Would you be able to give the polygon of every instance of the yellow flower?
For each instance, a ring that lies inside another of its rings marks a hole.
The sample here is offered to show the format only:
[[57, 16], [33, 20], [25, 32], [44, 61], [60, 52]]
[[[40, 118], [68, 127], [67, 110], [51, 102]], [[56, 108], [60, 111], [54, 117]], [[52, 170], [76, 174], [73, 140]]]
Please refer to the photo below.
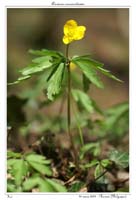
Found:
[[79, 40], [83, 38], [86, 30], [86, 27], [84, 26], [78, 26], [76, 21], [74, 20], [68, 20], [64, 26], [64, 31], [63, 42], [64, 44], [68, 44], [72, 42], [72, 41]]

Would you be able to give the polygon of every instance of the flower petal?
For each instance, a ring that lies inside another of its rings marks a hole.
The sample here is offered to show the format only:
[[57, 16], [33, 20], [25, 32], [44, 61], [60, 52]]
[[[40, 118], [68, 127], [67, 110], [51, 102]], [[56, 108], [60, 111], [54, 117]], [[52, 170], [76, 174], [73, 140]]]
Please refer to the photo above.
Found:
[[79, 40], [83, 38], [86, 30], [86, 27], [84, 26], [78, 26], [76, 29], [75, 34], [73, 36], [74, 41], [75, 40]]
[[63, 37], [63, 42], [64, 44], [68, 44], [72, 42], [73, 40], [73, 38], [65, 35]]
[[79, 40], [83, 38], [86, 30], [86, 27], [84, 26], [78, 26], [77, 22], [74, 20], [69, 20], [65, 23], [64, 27], [64, 31], [63, 42], [64, 44], [68, 44], [74, 41], [75, 40]]
[[73, 33], [73, 32], [77, 26], [77, 22], [74, 20], [68, 20], [64, 26], [64, 34], [67, 35], [72, 35]]

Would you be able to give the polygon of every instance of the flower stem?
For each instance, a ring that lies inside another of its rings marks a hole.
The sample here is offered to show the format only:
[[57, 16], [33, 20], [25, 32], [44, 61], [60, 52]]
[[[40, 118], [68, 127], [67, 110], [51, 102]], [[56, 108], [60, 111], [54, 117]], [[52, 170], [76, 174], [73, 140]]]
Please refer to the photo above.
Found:
[[66, 51], [66, 56], [67, 60], [66, 64], [68, 72], [68, 86], [67, 101], [67, 120], [68, 130], [68, 134], [70, 139], [72, 151], [73, 151], [74, 161], [77, 169], [79, 169], [78, 155], [74, 144], [73, 138], [71, 132], [71, 78], [70, 63], [68, 57], [69, 44], [68, 46], [67, 44]]

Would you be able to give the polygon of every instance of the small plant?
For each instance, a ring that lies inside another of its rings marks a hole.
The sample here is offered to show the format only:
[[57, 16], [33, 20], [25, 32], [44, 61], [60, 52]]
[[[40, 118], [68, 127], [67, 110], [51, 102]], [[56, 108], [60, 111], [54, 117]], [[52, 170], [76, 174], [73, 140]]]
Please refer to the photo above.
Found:
[[11, 152], [13, 151], [9, 151], [7, 152], [8, 160], [8, 164], [7, 162], [8, 168], [8, 174], [10, 174], [7, 187], [8, 192], [27, 192], [32, 190], [30, 189], [36, 188], [38, 192], [65, 192], [67, 191], [65, 187], [63, 186], [58, 182], [53, 179], [49, 179], [49, 177], [51, 177], [53, 172], [52, 171], [50, 164], [51, 164], [51, 160], [45, 159], [47, 158], [40, 155], [38, 155], [33, 152], [25, 154], [17, 153]]
[[[84, 141], [81, 127], [80, 122], [77, 123], [77, 127], [79, 132], [79, 137], [81, 146], [80, 149], [80, 153], [78, 153], [77, 149], [71, 130], [72, 125], [73, 121], [71, 119], [71, 110], [74, 110], [73, 103], [77, 103], [76, 104], [78, 108], [82, 113], [86, 112], [91, 113], [95, 111], [103, 115], [103, 113], [96, 103], [87, 93], [91, 84], [93, 84], [99, 88], [104, 88], [103, 82], [101, 80], [97, 72], [99, 72], [119, 82], [123, 82], [121, 80], [112, 75], [110, 71], [104, 68], [104, 64], [92, 59], [90, 55], [84, 55], [80, 56], [76, 55], [69, 57], [70, 45], [75, 41], [83, 39], [85, 35], [86, 30], [86, 26], [78, 26], [77, 22], [73, 19], [67, 21], [64, 26], [64, 31], [63, 42], [66, 47], [66, 52], [64, 54], [58, 51], [50, 50], [46, 49], [38, 50], [28, 50], [32, 55], [36, 56], [29, 65], [20, 71], [21, 75], [15, 82], [8, 84], [10, 85], [17, 84], [30, 78], [35, 75], [41, 77], [42, 72], [42, 80], [45, 79], [44, 85], [44, 89], [46, 94], [49, 101], [54, 102], [59, 96], [67, 99], [67, 130], [71, 146], [74, 163], [74, 167], [78, 173], [87, 169], [95, 166], [95, 177], [96, 179], [104, 173], [105, 169], [109, 166], [111, 167], [116, 158], [115, 157], [120, 154], [112, 154], [111, 157], [113, 159], [105, 159], [99, 160], [95, 159], [85, 164], [84, 161], [85, 156], [88, 151], [95, 157], [99, 155], [101, 150], [100, 149], [101, 147], [99, 142], [93, 143], [89, 143], [85, 144]], [[33, 153], [21, 155], [20, 153], [8, 152], [8, 172], [13, 176], [13, 180], [9, 180], [8, 189], [10, 191], [30, 191], [34, 187], [38, 188], [38, 191], [52, 192], [63, 192], [67, 191], [65, 187], [56, 182], [56, 181], [48, 178], [52, 176], [52, 171], [50, 165], [51, 161], [40, 155], [38, 155]], [[73, 77], [75, 65], [82, 72], [82, 77], [83, 91], [80, 86], [75, 88], [73, 82], [74, 82]], [[84, 183], [78, 182], [73, 186], [73, 191], [76, 191], [76, 186], [79, 190], [81, 184], [82, 187]], [[68, 189], [71, 191], [72, 186]], [[80, 118], [77, 115], [76, 118]]]

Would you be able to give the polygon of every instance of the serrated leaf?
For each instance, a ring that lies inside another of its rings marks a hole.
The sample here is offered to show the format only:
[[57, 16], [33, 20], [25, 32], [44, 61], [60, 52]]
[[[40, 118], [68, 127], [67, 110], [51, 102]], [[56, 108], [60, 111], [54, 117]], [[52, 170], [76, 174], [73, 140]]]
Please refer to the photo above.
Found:
[[73, 97], [75, 100], [76, 101], [80, 103], [85, 110], [92, 113], [94, 110], [94, 108], [91, 100], [87, 94], [77, 89], [73, 89], [72, 92]]
[[28, 159], [31, 163], [32, 160], [32, 162], [36, 162], [40, 164], [45, 164], [47, 165], [51, 164], [51, 160], [47, 159], [46, 158], [45, 156], [34, 154], [29, 154], [27, 157], [27, 161]]
[[23, 76], [18, 78], [17, 80], [12, 83], [8, 83], [8, 85], [14, 85], [20, 83], [20, 82], [30, 78], [32, 77], [28, 75], [27, 76]]
[[128, 131], [129, 117], [129, 107], [128, 102], [124, 102], [126, 103], [123, 103], [116, 105], [111, 108], [110, 108], [104, 113], [106, 118], [105, 119], [101, 124], [102, 126], [103, 131], [107, 132], [111, 132], [113, 136], [113, 132], [116, 137], [119, 136], [123, 136], [121, 135]]
[[60, 64], [60, 62], [55, 62], [57, 63], [53, 63], [52, 68], [52, 70], [47, 78], [47, 83], [56, 71], [58, 67]]
[[42, 178], [38, 177], [32, 177], [28, 179], [23, 183], [23, 190], [25, 191], [29, 191], [36, 187], [38, 188], [40, 192], [54, 192], [54, 188], [48, 183], [46, 182], [46, 178], [44, 181]]
[[40, 192], [65, 192], [67, 191], [65, 187], [66, 186], [61, 185], [61, 184], [54, 180], [48, 179], [47, 178], [43, 179], [39, 177], [32, 177], [28, 179], [23, 183], [23, 190], [25, 191], [29, 191], [36, 187], [38, 188]]
[[27, 173], [28, 169], [28, 167], [26, 163], [23, 159], [12, 159], [8, 161], [8, 166], [9, 164], [11, 168], [11, 172], [15, 180], [15, 183], [18, 187], [22, 182]]
[[110, 78], [119, 82], [123, 82], [123, 81], [119, 79], [113, 75], [112, 75], [110, 71], [99, 66], [97, 66], [97, 68], [100, 72], [101, 70], [101, 74], [102, 73]]
[[39, 188], [40, 192], [56, 192], [53, 187], [50, 183], [49, 184], [46, 178], [45, 180], [41, 180], [39, 184]]
[[82, 71], [87, 78], [95, 85], [100, 88], [104, 88], [104, 86], [99, 77], [97, 74], [96, 70], [92, 67], [92, 62], [89, 60], [78, 57], [79, 58], [74, 58], [73, 57], [72, 62], [78, 66]]
[[51, 176], [52, 176], [52, 171], [50, 167], [42, 164], [40, 164], [36, 162], [29, 162], [30, 166], [34, 169], [40, 173], [44, 175]]
[[128, 153], [124, 152], [119, 152], [116, 150], [112, 150], [114, 151], [111, 151], [109, 155], [109, 159], [112, 161], [118, 166], [122, 168], [124, 168], [128, 167], [129, 163], [129, 157]]
[[55, 180], [47, 179], [46, 178], [46, 182], [52, 186], [56, 192], [67, 192], [67, 191], [66, 187]]
[[27, 161], [32, 168], [44, 175], [50, 176], [52, 175], [52, 171], [50, 167], [51, 166], [45, 166], [50, 164], [49, 161], [50, 160], [45, 160], [45, 158], [43, 156], [34, 154], [29, 154], [31, 155], [27, 155], [26, 158]]
[[21, 153], [19, 153], [8, 150], [7, 152], [7, 156], [8, 160], [10, 158], [20, 158], [21, 157]]
[[41, 178], [37, 177], [33, 177], [29, 178], [23, 182], [23, 190], [25, 191], [29, 191], [35, 187], [38, 186]]
[[52, 66], [52, 62], [50, 61], [51, 59], [51, 57], [45, 57], [44, 61], [38, 62], [37, 59], [41, 60], [39, 59], [41, 58], [37, 58], [32, 61], [36, 62], [29, 65], [25, 68], [21, 70], [20, 71], [23, 76], [31, 75], [37, 73], [41, 72], [46, 69], [51, 67]]
[[11, 179], [10, 182], [8, 179], [7, 184], [7, 192], [17, 192], [17, 190], [15, 185], [12, 181], [11, 183]]
[[16, 160], [18, 159], [13, 158], [12, 159], [8, 159], [7, 162], [8, 169], [9, 167], [10, 169], [15, 162], [16, 164]]
[[36, 50], [30, 49], [28, 52], [31, 54], [39, 56], [47, 56], [60, 57], [61, 56], [62, 58], [63, 54], [61, 52], [50, 50], [44, 49], [40, 50]]
[[50, 79], [48, 83], [49, 83], [48, 87], [47, 92], [48, 99], [53, 100], [55, 95], [59, 94], [59, 93], [61, 90], [62, 83], [65, 66], [64, 63], [61, 63], [55, 72]]
[[[89, 69], [89, 66], [93, 69], [99, 70], [100, 72], [112, 79], [120, 82], [124, 82], [122, 81], [115, 76], [111, 74], [112, 73], [108, 70], [103, 68], [104, 64], [97, 61], [93, 59], [92, 60], [90, 56], [78, 56], [80, 57], [76, 57], [72, 59], [74, 63], [74, 61], [82, 62], [82, 65], [83, 63], [86, 67], [87, 69], [87, 65]], [[82, 70], [83, 72], [83, 67]], [[93, 81], [92, 82], [95, 84]], [[81, 67], [80, 65], [79, 67]]]
[[37, 57], [32, 60], [33, 63], [40, 63], [38, 64], [43, 63], [47, 61], [51, 61], [50, 62], [52, 61], [52, 57], [50, 56], [40, 56], [42, 57]]
[[45, 164], [46, 162], [46, 157], [42, 156], [43, 155], [39, 155], [32, 153], [34, 154], [29, 154], [26, 156], [26, 160], [32, 162], [36, 162], [40, 164]]

